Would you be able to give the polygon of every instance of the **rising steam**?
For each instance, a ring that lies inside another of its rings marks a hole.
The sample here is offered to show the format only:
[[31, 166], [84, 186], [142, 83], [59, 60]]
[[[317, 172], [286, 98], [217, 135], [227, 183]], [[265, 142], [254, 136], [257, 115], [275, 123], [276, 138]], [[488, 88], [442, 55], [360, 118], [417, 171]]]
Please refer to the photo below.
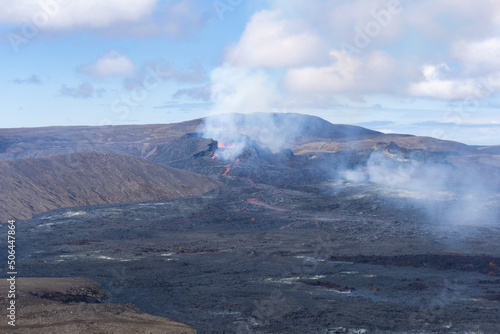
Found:
[[[372, 152], [368, 159], [343, 164], [338, 162], [336, 166], [327, 165], [315, 166], [323, 173], [336, 176], [355, 184], [375, 184], [387, 189], [411, 192], [416, 205], [424, 209], [432, 221], [446, 223], [469, 224], [480, 224], [497, 219], [498, 213], [491, 208], [498, 208], [499, 182], [493, 183], [489, 180], [484, 168], [469, 162], [454, 164], [445, 155], [437, 159], [420, 156], [409, 151], [404, 154], [379, 149]], [[293, 147], [305, 137], [324, 133], [326, 138], [338, 135], [339, 127], [332, 129], [325, 125], [325, 120], [303, 115], [271, 113], [275, 108], [279, 94], [276, 86], [266, 72], [237, 68], [225, 65], [214, 70], [211, 74], [211, 98], [213, 107], [198, 129], [203, 137], [217, 140], [224, 150], [230, 147], [231, 159], [237, 159], [249, 145], [257, 144], [274, 152]], [[362, 137], [364, 133], [354, 133], [361, 130], [343, 125], [344, 137], [347, 141]], [[228, 155], [215, 153], [214, 158], [221, 159]]]
[[498, 185], [490, 181], [482, 168], [470, 164], [454, 165], [446, 161], [436, 162], [411, 157], [405, 158], [400, 155], [382, 151], [373, 151], [365, 165], [359, 165], [351, 169], [343, 170], [339, 173], [343, 179], [356, 184], [367, 183], [373, 183], [383, 187], [413, 193], [413, 203], [426, 211], [432, 222], [439, 223], [447, 223], [471, 225], [479, 225], [496, 221], [497, 212], [495, 199], [498, 198]]
[[[248, 139], [241, 130], [242, 123], [238, 116], [232, 113], [239, 113], [246, 114], [258, 112], [268, 112], [272, 111], [272, 102], [275, 97], [276, 88], [272, 82], [264, 72], [260, 71], [253, 71], [229, 66], [225, 65], [214, 70], [211, 74], [211, 100], [214, 107], [210, 110], [209, 117], [205, 118], [198, 130], [204, 137], [216, 140], [224, 145], [234, 145], [232, 152], [233, 157], [240, 155], [248, 143]], [[266, 120], [263, 119], [258, 126], [261, 129], [265, 128]]]
[[273, 113], [278, 93], [275, 84], [264, 72], [237, 68], [225, 65], [214, 70], [211, 74], [211, 100], [214, 105], [198, 130], [204, 137], [213, 139], [226, 145], [235, 145], [231, 156], [238, 157], [249, 143], [248, 135], [259, 145], [274, 151], [289, 147], [289, 143], [299, 135], [303, 125], [299, 120], [285, 117], [278, 117]]

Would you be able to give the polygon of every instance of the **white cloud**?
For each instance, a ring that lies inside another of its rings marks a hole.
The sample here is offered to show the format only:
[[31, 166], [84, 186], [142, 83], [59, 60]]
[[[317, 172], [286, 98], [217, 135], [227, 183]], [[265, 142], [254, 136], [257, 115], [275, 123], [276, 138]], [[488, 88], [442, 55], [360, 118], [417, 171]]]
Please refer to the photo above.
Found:
[[477, 88], [476, 83], [472, 80], [441, 80], [438, 79], [434, 80], [428, 80], [410, 84], [408, 91], [409, 95], [417, 97], [426, 97], [447, 100], [460, 100], [471, 99], [475, 97], [474, 94]]
[[125, 75], [131, 75], [134, 73], [135, 69], [134, 65], [131, 59], [125, 56], [120, 54], [116, 51], [110, 51], [109, 53], [99, 58], [95, 61], [81, 68], [82, 72], [95, 78], [101, 78]]
[[[306, 107], [316, 105], [335, 107], [341, 95], [362, 101], [365, 96], [373, 94], [385, 94], [398, 97], [405, 96], [430, 98], [448, 101], [488, 96], [500, 89], [487, 87], [482, 83], [492, 72], [497, 79], [500, 72], [500, 39], [497, 34], [500, 23], [500, 7], [497, 0], [486, 0], [479, 3], [474, 0], [422, 0], [418, 1], [356, 0], [324, 0], [320, 1], [294, 0], [272, 0], [269, 9], [256, 12], [249, 21], [238, 41], [227, 50], [224, 60], [232, 69], [261, 70], [268, 74], [267, 80], [280, 84], [272, 103], [273, 107]], [[234, 85], [231, 97], [244, 96], [244, 92], [235, 92], [240, 88], [249, 89], [248, 86]], [[419, 68], [424, 63], [434, 64], [449, 63], [452, 70], [442, 65], [431, 65]], [[344, 48], [348, 44], [357, 49], [351, 52]]]
[[5, 24], [15, 25], [11, 32], [30, 39], [40, 31], [57, 32], [71, 32], [78, 30], [96, 31], [101, 34], [112, 37], [121, 36], [147, 37], [152, 36], [168, 36], [174, 38], [181, 38], [189, 36], [198, 31], [207, 23], [210, 16], [215, 15], [211, 3], [194, 0], [109, 0], [105, 1], [95, 0], [0, 0], [0, 25]]
[[248, 23], [243, 34], [238, 43], [229, 50], [226, 59], [228, 63], [234, 66], [238, 66], [250, 68], [274, 68], [305, 65], [305, 64], [320, 63], [328, 59], [326, 46], [320, 38], [304, 24], [298, 20], [289, 20], [282, 18], [279, 11], [269, 11], [265, 10], [255, 14]]
[[[316, 27], [326, 41], [332, 42], [338, 45], [342, 42], [351, 43], [355, 33], [354, 28], [357, 27], [363, 30], [371, 22], [378, 22], [383, 21], [383, 27], [377, 39], [386, 42], [397, 36], [400, 31], [402, 21], [399, 14], [392, 14], [387, 12], [392, 1], [384, 0], [342, 0], [316, 1], [313, 6], [311, 0], [274, 0], [275, 8], [281, 8], [289, 17], [299, 17], [310, 25]], [[401, 1], [397, 9], [405, 2]], [[329, 48], [333, 48], [332, 44]]]
[[340, 51], [335, 50], [330, 53], [334, 60], [330, 66], [316, 67], [307, 67], [288, 70], [284, 78], [284, 84], [292, 93], [307, 94], [356, 93], [374, 93], [393, 90], [392, 83], [394, 79], [396, 70], [395, 61], [387, 54], [379, 51], [373, 52], [362, 58], [350, 56]]
[[462, 61], [468, 73], [487, 73], [493, 71], [500, 70], [500, 38], [496, 37], [478, 41], [470, 41], [460, 40], [452, 44], [452, 52], [455, 57], [461, 61]]
[[68, 28], [81, 27], [104, 28], [116, 23], [127, 22], [137, 22], [152, 13], [159, 0], [109, 0], [105, 1], [97, 0], [18, 0], [14, 1], [6, 0], [0, 0], [0, 14], [0, 23], [17, 24], [22, 24], [27, 20], [33, 23], [40, 23], [39, 27], [54, 28]]
[[408, 95], [419, 97], [426, 97], [447, 100], [466, 100], [484, 96], [480, 83], [475, 79], [446, 78], [446, 76], [450, 74], [450, 70], [445, 63], [438, 65], [426, 65], [422, 67], [423, 80], [415, 83], [410, 83], [408, 90]]
[[405, 16], [407, 26], [415, 29], [431, 40], [444, 42], [447, 43], [453, 40], [458, 36], [470, 39], [482, 39], [494, 35], [498, 28], [495, 22], [496, 18], [500, 15], [500, 7], [497, 0], [486, 0], [482, 1], [470, 0], [422, 0], [420, 1], [408, 1], [405, 5], [408, 9], [408, 15]]
[[162, 24], [164, 24], [164, 28], [163, 28], [167, 35], [175, 37], [179, 37], [187, 35], [201, 28], [206, 22], [206, 16], [203, 11], [204, 9], [202, 5], [198, 4], [191, 0], [182, 0], [177, 2], [173, 2], [170, 6], [167, 7], [165, 13], [162, 18]]

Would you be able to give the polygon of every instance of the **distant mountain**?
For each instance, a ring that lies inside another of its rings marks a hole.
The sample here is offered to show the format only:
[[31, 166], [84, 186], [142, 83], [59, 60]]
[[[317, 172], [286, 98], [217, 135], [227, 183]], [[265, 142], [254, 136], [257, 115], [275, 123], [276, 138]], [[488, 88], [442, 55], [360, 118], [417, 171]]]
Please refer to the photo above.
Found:
[[219, 186], [219, 182], [201, 175], [160, 165], [130, 156], [106, 153], [77, 153], [73, 154], [53, 156], [49, 158], [4, 160], [0, 162], [0, 221], [5, 221], [13, 217], [20, 219], [26, 219], [36, 214], [55, 209], [74, 206], [109, 203], [159, 200], [201, 195]]
[[31, 158], [45, 157], [64, 154], [86, 152], [106, 152], [131, 155], [141, 157], [147, 157], [150, 152], [154, 151], [157, 146], [168, 142], [185, 134], [196, 130], [202, 120], [198, 119], [186, 122], [162, 125], [87, 126], [57, 127], [25, 128], [0, 129], [0, 159]]
[[333, 152], [356, 150], [374, 150], [381, 144], [388, 144], [392, 142], [403, 148], [412, 150], [421, 149], [433, 152], [438, 152], [458, 154], [483, 154], [487, 152], [486, 150], [479, 150], [472, 146], [457, 142], [437, 139], [436, 138], [407, 135], [391, 134], [381, 134], [362, 139], [342, 140], [320, 139], [295, 146], [293, 151], [297, 154], [307, 154]]
[[[465, 154], [498, 154], [498, 147], [481, 147], [471, 146], [456, 142], [427, 137], [393, 134], [386, 134], [357, 126], [333, 124], [318, 117], [298, 114], [254, 113], [256, 114], [229, 114], [213, 116], [180, 123], [161, 125], [136, 125], [89, 127], [57, 127], [35, 128], [0, 129], [0, 159], [31, 158], [45, 157], [62, 154], [85, 152], [106, 152], [130, 155], [147, 159], [156, 156], [177, 139], [189, 133], [201, 132], [209, 126], [211, 132], [233, 132], [251, 137], [263, 148], [291, 148], [295, 154], [313, 154], [319, 152], [335, 152], [347, 150], [373, 150], [379, 142], [386, 143], [394, 142], [402, 148]], [[207, 138], [216, 139], [210, 137], [210, 131], [205, 131]]]
[[319, 117], [301, 114], [287, 113], [264, 113], [242, 114], [235, 113], [233, 114], [225, 114], [210, 116], [202, 120], [205, 126], [201, 129], [207, 129], [209, 134], [211, 130], [230, 131], [251, 137], [260, 144], [268, 137], [275, 139], [279, 137], [279, 140], [287, 142], [288, 145], [292, 145], [311, 141], [315, 139], [342, 139], [357, 140], [382, 135], [383, 133], [357, 126], [341, 124], [333, 124]]

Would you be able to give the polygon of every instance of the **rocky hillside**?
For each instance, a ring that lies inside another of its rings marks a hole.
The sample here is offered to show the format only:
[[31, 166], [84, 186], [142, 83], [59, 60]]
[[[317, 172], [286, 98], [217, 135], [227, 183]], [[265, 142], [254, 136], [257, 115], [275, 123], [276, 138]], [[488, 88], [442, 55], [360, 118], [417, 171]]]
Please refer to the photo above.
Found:
[[59, 208], [86, 205], [120, 202], [129, 202], [159, 200], [201, 195], [219, 186], [220, 183], [210, 178], [193, 173], [155, 164], [135, 157], [108, 153], [76, 153], [45, 158], [33, 159], [17, 159], [0, 161], [0, 219], [3, 223], [9, 218], [26, 219], [36, 214]]
[[107, 152], [132, 155], [146, 158], [150, 152], [155, 150], [156, 146], [168, 142], [185, 134], [196, 130], [201, 121], [201, 119], [186, 122], [162, 125], [87, 126], [57, 127], [0, 129], [0, 159], [29, 158], [35, 158], [82, 152]]
[[[48, 334], [71, 333], [75, 334], [84, 333], [97, 333], [104, 334], [125, 333], [162, 334], [166, 333], [177, 334], [196, 334], [196, 331], [185, 325], [160, 317], [152, 316], [142, 312], [133, 305], [129, 304], [105, 304], [100, 302], [107, 297], [97, 282], [88, 279], [76, 278], [20, 278], [16, 279], [17, 287], [17, 294], [16, 303], [17, 307], [15, 328], [9, 325], [4, 320], [0, 325], [0, 333], [23, 333], [27, 334], [44, 333]], [[9, 284], [4, 278], [0, 283], [0, 287], [4, 292], [9, 290]], [[7, 308], [2, 308], [1, 314], [3, 319], [7, 319]], [[10, 302], [3, 294], [0, 298], [6, 306]]]

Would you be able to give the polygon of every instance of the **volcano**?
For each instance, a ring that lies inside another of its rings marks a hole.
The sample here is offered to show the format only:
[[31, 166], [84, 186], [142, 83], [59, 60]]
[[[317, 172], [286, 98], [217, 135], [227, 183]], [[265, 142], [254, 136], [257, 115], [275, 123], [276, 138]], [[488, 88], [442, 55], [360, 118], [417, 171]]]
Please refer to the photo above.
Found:
[[[32, 205], [37, 216], [17, 222], [20, 271], [26, 277], [38, 278], [80, 277], [99, 286], [108, 298], [98, 301], [112, 311], [124, 304], [135, 304], [140, 311], [188, 325], [199, 333], [500, 333], [498, 318], [500, 311], [500, 159], [496, 147], [477, 147], [433, 138], [383, 133], [349, 125], [336, 125], [315, 117], [291, 114], [231, 114], [171, 125], [32, 129], [2, 130], [2, 177], [10, 189], [1, 196], [12, 200], [3, 209]], [[36, 208], [33, 203], [50, 202], [52, 207]], [[0, 230], [7, 233], [7, 224], [0, 224]]]

